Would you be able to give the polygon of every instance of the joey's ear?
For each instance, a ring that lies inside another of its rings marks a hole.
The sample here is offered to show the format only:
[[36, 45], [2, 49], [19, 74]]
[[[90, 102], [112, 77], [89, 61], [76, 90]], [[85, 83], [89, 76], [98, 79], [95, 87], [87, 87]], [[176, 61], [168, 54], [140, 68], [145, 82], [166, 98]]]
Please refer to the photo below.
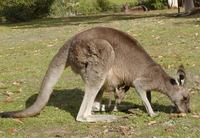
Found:
[[183, 65], [180, 65], [177, 71], [177, 76], [178, 76], [177, 80], [180, 85], [184, 85], [186, 81], [186, 75], [185, 70]]

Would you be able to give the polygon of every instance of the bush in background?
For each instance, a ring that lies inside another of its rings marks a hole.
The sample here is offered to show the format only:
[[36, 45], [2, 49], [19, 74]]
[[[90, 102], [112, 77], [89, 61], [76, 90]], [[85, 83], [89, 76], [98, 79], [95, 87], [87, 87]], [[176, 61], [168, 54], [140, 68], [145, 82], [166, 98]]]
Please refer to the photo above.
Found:
[[194, 0], [194, 3], [195, 7], [200, 7], [200, 0]]
[[101, 10], [101, 9], [98, 4], [96, 0], [80, 0], [77, 8], [77, 11], [80, 13], [88, 15], [89, 14], [95, 14], [100, 12]]
[[50, 7], [53, 1], [54, 0], [0, 0], [0, 12], [1, 16], [4, 16], [7, 20], [14, 21], [27, 21], [32, 19], [37, 18], [48, 15], [49, 11], [50, 11]]
[[80, 14], [88, 15], [89, 14], [95, 14], [100, 12], [111, 11], [112, 11], [113, 7], [109, 0], [57, 0], [57, 1], [55, 0], [53, 4], [52, 3], [51, 12], [50, 14], [55, 16], [64, 16]]
[[148, 9], [153, 10], [159, 10], [167, 8], [168, 5], [167, 0], [138, 0], [137, 5], [145, 5]]
[[105, 11], [111, 10], [111, 3], [107, 0], [97, 0], [97, 3], [103, 13]]
[[0, 18], [4, 19], [5, 18], [10, 21], [26, 21], [37, 18], [48, 16], [48, 15], [53, 16], [61, 16], [59, 17], [65, 16], [81, 14], [87, 15], [90, 14], [94, 14], [102, 12], [121, 12], [122, 5], [126, 3], [128, 3], [130, 7], [133, 7], [137, 5], [145, 5], [147, 8], [152, 10], [157, 9], [163, 9], [168, 6], [167, 5], [167, 1], [165, 0], [0, 0]]
[[67, 16], [76, 15], [78, 12], [79, 0], [55, 0], [52, 4], [49, 15], [52, 16]]

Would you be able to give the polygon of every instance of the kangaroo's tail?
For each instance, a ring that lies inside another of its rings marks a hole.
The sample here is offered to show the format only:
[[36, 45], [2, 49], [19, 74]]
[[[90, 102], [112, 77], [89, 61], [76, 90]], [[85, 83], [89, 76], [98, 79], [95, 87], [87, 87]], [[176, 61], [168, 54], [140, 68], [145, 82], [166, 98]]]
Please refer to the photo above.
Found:
[[48, 101], [53, 90], [53, 88], [56, 83], [60, 77], [64, 70], [67, 65], [68, 53], [71, 42], [69, 41], [62, 47], [61, 47], [57, 54], [54, 57], [49, 65], [48, 69], [43, 79], [38, 97], [37, 98], [33, 105], [24, 110], [16, 111], [4, 112], [0, 113], [0, 117], [9, 118], [20, 118], [25, 117], [34, 116], [40, 113], [40, 111], [44, 108]]

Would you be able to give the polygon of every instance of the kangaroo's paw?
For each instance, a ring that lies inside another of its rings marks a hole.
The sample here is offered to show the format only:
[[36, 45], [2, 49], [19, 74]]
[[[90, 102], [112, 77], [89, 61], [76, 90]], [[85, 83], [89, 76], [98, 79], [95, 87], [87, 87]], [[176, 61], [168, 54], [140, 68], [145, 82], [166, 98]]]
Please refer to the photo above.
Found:
[[84, 122], [112, 122], [117, 120], [118, 118], [118, 117], [111, 115], [90, 115], [86, 117], [81, 117], [77, 118], [77, 121]]

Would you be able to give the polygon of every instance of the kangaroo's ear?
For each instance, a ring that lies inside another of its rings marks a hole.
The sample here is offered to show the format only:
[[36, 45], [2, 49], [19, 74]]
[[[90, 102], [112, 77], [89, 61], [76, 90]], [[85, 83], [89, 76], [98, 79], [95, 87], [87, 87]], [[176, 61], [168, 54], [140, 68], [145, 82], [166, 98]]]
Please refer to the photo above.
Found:
[[178, 76], [177, 80], [179, 84], [180, 85], [184, 85], [186, 81], [186, 75], [185, 70], [183, 65], [180, 65], [177, 71], [177, 76]]

